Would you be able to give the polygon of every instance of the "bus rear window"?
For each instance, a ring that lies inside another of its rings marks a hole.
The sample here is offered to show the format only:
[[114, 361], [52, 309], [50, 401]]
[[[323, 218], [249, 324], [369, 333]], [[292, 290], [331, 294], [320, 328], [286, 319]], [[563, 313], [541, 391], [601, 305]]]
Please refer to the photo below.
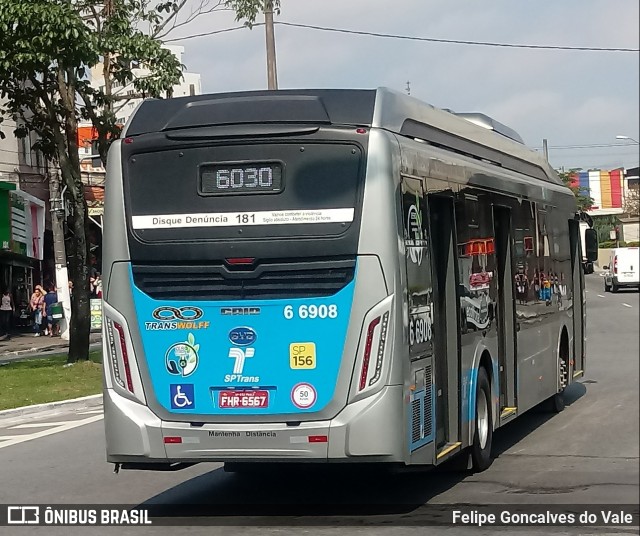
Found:
[[348, 143], [275, 143], [255, 145], [211, 145], [131, 154], [126, 162], [124, 171], [127, 208], [131, 216], [130, 225], [135, 236], [143, 241], [151, 241], [266, 237], [339, 235], [347, 230], [356, 216], [363, 156], [360, 146]]

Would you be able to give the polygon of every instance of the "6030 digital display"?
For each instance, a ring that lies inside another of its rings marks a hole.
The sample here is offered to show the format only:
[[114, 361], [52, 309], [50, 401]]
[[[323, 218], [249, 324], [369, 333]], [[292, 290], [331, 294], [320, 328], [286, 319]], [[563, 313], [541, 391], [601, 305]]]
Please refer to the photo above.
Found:
[[205, 164], [200, 167], [200, 190], [202, 194], [216, 195], [222, 194], [276, 193], [282, 191], [282, 164], [273, 162], [264, 162], [260, 163], [237, 163]]

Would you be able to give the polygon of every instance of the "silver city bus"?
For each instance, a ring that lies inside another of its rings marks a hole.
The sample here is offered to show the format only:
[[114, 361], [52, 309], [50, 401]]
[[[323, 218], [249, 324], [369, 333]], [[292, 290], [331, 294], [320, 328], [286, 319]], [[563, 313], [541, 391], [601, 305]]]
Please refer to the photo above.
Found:
[[386, 89], [371, 90], [294, 90], [229, 93], [142, 102], [109, 152], [104, 223], [104, 401], [107, 459], [119, 468], [166, 469], [204, 461], [222, 461], [237, 469], [267, 462], [381, 462], [405, 465], [436, 465], [462, 452], [477, 471], [490, 466], [493, 431], [545, 400], [561, 411], [563, 391], [585, 368], [585, 313], [579, 225], [574, 198], [541, 155], [527, 148], [515, 132], [481, 114], [454, 114]]

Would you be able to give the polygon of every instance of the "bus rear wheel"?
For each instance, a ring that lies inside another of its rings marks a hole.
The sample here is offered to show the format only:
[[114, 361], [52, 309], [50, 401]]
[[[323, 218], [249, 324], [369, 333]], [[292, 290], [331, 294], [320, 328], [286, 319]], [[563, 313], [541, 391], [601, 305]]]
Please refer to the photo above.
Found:
[[485, 368], [481, 367], [478, 372], [476, 392], [475, 432], [472, 446], [471, 447], [471, 456], [474, 470], [479, 472], [488, 468], [492, 462], [492, 457], [491, 453], [492, 447], [493, 421], [492, 423], [491, 397], [490, 384]]
[[568, 363], [568, 359], [559, 354], [558, 357], [558, 392], [553, 395], [546, 401], [547, 405], [547, 409], [553, 413], [559, 413], [563, 411], [565, 407], [564, 392], [569, 383], [569, 374], [570, 372]]

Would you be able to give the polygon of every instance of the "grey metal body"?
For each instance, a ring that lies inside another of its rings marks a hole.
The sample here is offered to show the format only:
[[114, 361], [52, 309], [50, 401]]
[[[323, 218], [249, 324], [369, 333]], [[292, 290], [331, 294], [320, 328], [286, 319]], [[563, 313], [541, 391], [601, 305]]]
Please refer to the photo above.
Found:
[[[411, 359], [409, 355], [409, 297], [402, 195], [407, 183], [420, 184], [426, 203], [436, 203], [442, 196], [459, 201], [463, 190], [473, 191], [468, 199], [486, 194], [496, 206], [518, 207], [525, 203], [548, 216], [547, 229], [555, 238], [546, 258], [566, 266], [566, 282], [570, 287], [578, 273], [569, 269], [569, 224], [575, 211], [571, 195], [544, 159], [521, 144], [471, 122], [408, 97], [382, 89], [377, 91], [374, 111], [369, 127], [361, 227], [357, 253], [359, 266], [349, 327], [332, 405], [291, 427], [285, 420], [260, 416], [212, 418], [198, 427], [152, 408], [153, 395], [134, 307], [131, 286], [121, 153], [123, 140], [114, 141], [109, 154], [105, 205], [103, 266], [105, 294], [104, 315], [124, 325], [140, 396], [133, 395], [114, 383], [105, 331], [105, 423], [108, 461], [120, 463], [226, 461], [392, 462], [408, 464], [437, 464], [473, 443], [474, 425], [475, 376], [482, 362], [492, 376], [494, 427], [498, 427], [561, 390], [558, 365], [562, 343], [569, 346], [571, 366], [568, 382], [582, 373], [582, 361], [573, 355], [575, 311], [583, 323], [583, 308], [574, 309], [576, 298], [582, 302], [582, 295], [565, 296], [563, 303], [515, 305], [513, 326], [517, 339], [517, 355], [513, 357], [508, 385], [500, 386], [499, 333], [496, 320], [490, 329], [468, 330], [457, 325], [461, 306], [457, 297], [447, 303], [445, 318], [434, 318], [434, 327], [446, 334], [447, 346], [444, 373], [435, 374], [437, 352]], [[435, 395], [445, 384], [446, 437], [412, 449], [411, 397], [419, 381]], [[402, 133], [406, 119], [500, 153], [541, 170], [546, 181]], [[380, 382], [360, 392], [357, 388], [357, 377], [362, 365], [365, 330], [371, 318], [386, 311], [391, 316]], [[304, 435], [327, 435], [327, 443], [299, 443], [295, 439]], [[181, 444], [165, 444], [162, 439], [168, 435], [190, 438]], [[269, 440], [246, 436], [247, 432], [276, 432]], [[502, 393], [513, 405], [501, 403]]]

